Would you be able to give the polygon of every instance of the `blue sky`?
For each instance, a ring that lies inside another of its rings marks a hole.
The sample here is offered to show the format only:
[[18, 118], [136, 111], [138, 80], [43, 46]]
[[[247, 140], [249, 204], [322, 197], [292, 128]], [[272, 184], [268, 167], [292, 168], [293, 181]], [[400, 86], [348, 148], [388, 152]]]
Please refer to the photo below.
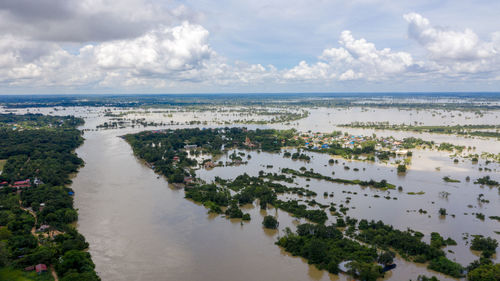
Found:
[[222, 0], [218, 1], [196, 0], [172, 1], [146, 0], [2, 0], [0, 4], [0, 94], [19, 93], [189, 93], [246, 92], [447, 91], [498, 91], [500, 84], [500, 1], [433, 1], [427, 0], [415, 1], [359, 0], [348, 1]]

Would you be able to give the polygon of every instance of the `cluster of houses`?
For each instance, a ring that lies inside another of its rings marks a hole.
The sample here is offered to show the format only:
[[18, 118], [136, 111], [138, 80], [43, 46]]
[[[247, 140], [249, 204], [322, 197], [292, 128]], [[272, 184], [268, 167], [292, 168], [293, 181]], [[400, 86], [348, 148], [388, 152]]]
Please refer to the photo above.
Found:
[[32, 187], [34, 185], [39, 185], [44, 183], [40, 180], [41, 179], [35, 178], [32, 183], [30, 179], [21, 180], [13, 182], [15, 183], [10, 184], [6, 181], [0, 182], [0, 189], [4, 187], [8, 187], [15, 188], [19, 191], [23, 189]]
[[333, 144], [340, 144], [344, 148], [361, 148], [363, 143], [370, 141], [376, 141], [376, 149], [380, 149], [384, 148], [393, 151], [398, 152], [402, 151], [402, 142], [395, 139], [391, 137], [386, 138], [382, 137], [377, 137], [357, 135], [346, 135], [340, 134], [336, 135], [316, 133], [308, 133], [298, 136], [294, 136], [294, 140], [302, 139], [307, 147], [314, 149], [322, 149], [329, 148]]
[[26, 180], [15, 181], [14, 183], [10, 184], [6, 181], [0, 182], [0, 189], [6, 187], [16, 188], [19, 193], [22, 189], [33, 187], [32, 186], [30, 179], [24, 179]]

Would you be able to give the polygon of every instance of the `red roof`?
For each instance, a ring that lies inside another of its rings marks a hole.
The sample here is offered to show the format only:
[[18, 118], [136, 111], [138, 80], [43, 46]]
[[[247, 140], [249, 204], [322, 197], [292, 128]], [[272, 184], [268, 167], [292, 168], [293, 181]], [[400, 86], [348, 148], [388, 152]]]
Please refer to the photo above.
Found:
[[16, 181], [15, 180], [14, 185], [19, 185], [30, 184], [30, 179], [27, 179], [23, 181]]
[[0, 182], [0, 185], [5, 185], [9, 183], [6, 181], [2, 181], [4, 182]]
[[32, 186], [29, 184], [16, 184], [11, 187], [19, 188], [23, 188], [30, 187]]
[[43, 271], [47, 271], [47, 266], [44, 264], [39, 264], [34, 268], [36, 268], [36, 272], [38, 273]]

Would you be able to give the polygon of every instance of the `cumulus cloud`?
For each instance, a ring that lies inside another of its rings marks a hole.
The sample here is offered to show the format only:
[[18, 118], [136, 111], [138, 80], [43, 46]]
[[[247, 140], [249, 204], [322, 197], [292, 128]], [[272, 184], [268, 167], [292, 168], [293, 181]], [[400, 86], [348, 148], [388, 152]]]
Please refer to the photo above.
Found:
[[[72, 54], [54, 43], [40, 43], [29, 39], [17, 38], [11, 35], [6, 35], [0, 38], [0, 69], [4, 82], [14, 83], [33, 83], [51, 85], [57, 84], [64, 85], [71, 83], [78, 85], [92, 81], [108, 85], [115, 83], [121, 83], [125, 84], [142, 79], [150, 80], [154, 78], [163, 79], [185, 79], [186, 73], [195, 69], [204, 68], [204, 61], [209, 60], [214, 53], [208, 45], [208, 31], [199, 25], [193, 25], [186, 22], [181, 25], [170, 28], [164, 27], [148, 32], [142, 36], [128, 40], [116, 40], [94, 45], [87, 45], [81, 48], [77, 54]], [[33, 81], [28, 81], [29, 77]]]
[[[130, 5], [116, 5], [115, 1], [95, 0], [40, 0], [34, 4], [32, 0], [0, 0], [0, 88], [28, 87], [37, 88], [59, 87], [65, 89], [153, 89], [177, 91], [196, 84], [199, 89], [237, 89], [247, 87], [277, 85], [275, 89], [289, 85], [330, 85], [346, 83], [350, 81], [405, 81], [416, 79], [427, 81], [444, 77], [465, 81], [476, 79], [490, 79], [497, 82], [500, 75], [500, 32], [493, 33], [490, 40], [483, 40], [470, 29], [459, 30], [432, 26], [429, 20], [416, 13], [405, 14], [404, 18], [408, 23], [408, 36], [416, 41], [426, 52], [426, 56], [416, 56], [406, 52], [378, 46], [366, 39], [357, 37], [347, 30], [340, 32], [337, 46], [325, 49], [312, 61], [301, 60], [294, 66], [279, 69], [272, 65], [229, 60], [211, 48], [209, 31], [201, 25], [181, 19], [192, 13], [183, 6], [168, 9], [148, 0], [125, 0]], [[62, 41], [78, 42], [69, 45]]]
[[499, 37], [498, 33], [493, 33], [491, 41], [482, 41], [474, 31], [468, 28], [461, 30], [456, 30], [449, 28], [432, 26], [429, 20], [421, 15], [416, 13], [404, 14], [404, 18], [408, 23], [408, 36], [415, 40], [427, 50], [430, 58], [435, 64], [433, 65], [443, 72], [454, 74], [464, 72], [473, 73], [483, 71], [487, 71], [498, 70], [500, 50]]
[[336, 48], [325, 49], [316, 64], [310, 65], [303, 61], [297, 66], [291, 69], [284, 74], [284, 79], [298, 79], [307, 80], [320, 79], [333, 80], [337, 79], [341, 81], [361, 79], [376, 80], [384, 79], [405, 72], [415, 64], [411, 55], [405, 52], [393, 52], [390, 48], [378, 49], [374, 44], [363, 39], [355, 39], [350, 31], [343, 31], [340, 36], [339, 43], [342, 47]]
[[138, 73], [155, 74], [165, 74], [174, 71], [184, 71], [198, 67], [203, 60], [208, 59], [213, 53], [208, 44], [208, 31], [199, 25], [194, 25], [184, 22], [182, 25], [171, 28], [166, 27], [148, 32], [144, 35], [132, 40], [123, 40], [107, 42], [101, 44], [95, 47], [94, 51], [98, 66], [109, 69], [124, 69], [133, 70]]
[[89, 44], [82, 47], [75, 53], [65, 50], [57, 43], [42, 43], [38, 41], [10, 35], [0, 36], [0, 85], [11, 87], [19, 86], [40, 87], [68, 87], [73, 89], [77, 87], [104, 88], [168, 88], [188, 83], [217, 85], [246, 84], [269, 82], [275, 82], [279, 74], [275, 67], [241, 62], [228, 63], [225, 58], [218, 55], [208, 44], [209, 32], [202, 26], [185, 22], [180, 25], [172, 27], [160, 27], [135, 38], [114, 40], [96, 44]]

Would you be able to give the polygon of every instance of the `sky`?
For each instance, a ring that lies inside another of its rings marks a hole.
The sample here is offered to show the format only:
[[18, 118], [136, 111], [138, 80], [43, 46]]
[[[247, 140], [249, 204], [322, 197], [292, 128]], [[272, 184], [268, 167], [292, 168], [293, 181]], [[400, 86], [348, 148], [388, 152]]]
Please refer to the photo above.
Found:
[[363, 92], [500, 91], [500, 0], [352, 0], [348, 1], [328, 0], [237, 0], [114, 0], [0, 0], [0, 94], [129, 93], [260, 93], [293, 92]]

